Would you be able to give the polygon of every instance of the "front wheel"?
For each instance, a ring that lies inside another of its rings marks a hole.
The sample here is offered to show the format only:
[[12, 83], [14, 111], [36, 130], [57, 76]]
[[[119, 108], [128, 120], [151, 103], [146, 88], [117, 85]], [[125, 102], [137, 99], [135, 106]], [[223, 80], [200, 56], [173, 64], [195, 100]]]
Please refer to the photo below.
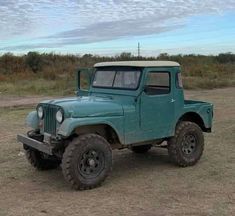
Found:
[[168, 142], [168, 152], [171, 159], [174, 163], [182, 167], [191, 166], [197, 163], [201, 157], [204, 149], [204, 138], [203, 133], [201, 129], [197, 124], [191, 122], [185, 121], [181, 121], [176, 127], [175, 136], [171, 138]]
[[90, 189], [99, 186], [103, 182], [110, 172], [112, 167], [112, 150], [110, 144], [102, 137], [98, 135], [94, 134], [87, 134], [76, 138], [68, 145], [63, 156], [62, 163], [62, 169], [65, 180], [76, 190], [81, 190]]
[[30, 164], [35, 168], [39, 170], [46, 170], [55, 169], [60, 165], [61, 161], [56, 158], [50, 156], [38, 151], [39, 150], [31, 149], [27, 149], [26, 152], [26, 157]]

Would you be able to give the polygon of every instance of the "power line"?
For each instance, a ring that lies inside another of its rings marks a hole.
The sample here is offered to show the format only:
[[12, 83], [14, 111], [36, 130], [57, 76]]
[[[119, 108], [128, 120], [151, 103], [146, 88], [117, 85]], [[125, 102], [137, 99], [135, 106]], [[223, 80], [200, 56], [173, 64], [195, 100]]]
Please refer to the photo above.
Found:
[[138, 58], [140, 58], [140, 43], [138, 41]]

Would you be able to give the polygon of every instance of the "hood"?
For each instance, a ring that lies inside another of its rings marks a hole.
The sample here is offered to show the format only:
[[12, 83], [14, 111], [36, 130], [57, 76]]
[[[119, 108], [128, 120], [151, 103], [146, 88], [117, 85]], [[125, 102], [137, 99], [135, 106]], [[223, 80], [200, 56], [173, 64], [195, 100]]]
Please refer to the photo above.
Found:
[[122, 105], [119, 104], [112, 99], [107, 97], [85, 96], [81, 97], [63, 98], [61, 99], [49, 100], [41, 102], [43, 104], [49, 104], [56, 105], [62, 107], [65, 112], [65, 117], [71, 117], [75, 118], [84, 117], [88, 117], [109, 116], [119, 116], [123, 115], [123, 110]]

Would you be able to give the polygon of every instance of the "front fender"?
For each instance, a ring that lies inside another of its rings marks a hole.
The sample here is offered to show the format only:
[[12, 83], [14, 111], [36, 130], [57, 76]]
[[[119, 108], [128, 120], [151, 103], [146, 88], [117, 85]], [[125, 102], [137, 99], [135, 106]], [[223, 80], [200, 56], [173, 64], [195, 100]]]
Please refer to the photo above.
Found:
[[69, 118], [64, 121], [60, 127], [57, 134], [62, 136], [65, 137], [69, 137], [77, 127], [84, 126], [101, 124], [105, 124], [108, 125], [113, 128], [116, 133], [118, 136], [121, 143], [124, 143], [124, 138], [123, 121], [123, 117], [121, 116], [113, 116], [112, 118], [108, 117], [96, 117], [76, 118]]
[[31, 111], [33, 112], [30, 112], [26, 118], [26, 124], [27, 126], [32, 128], [36, 130], [37, 129], [39, 129], [39, 120], [37, 114], [37, 112], [35, 111]]

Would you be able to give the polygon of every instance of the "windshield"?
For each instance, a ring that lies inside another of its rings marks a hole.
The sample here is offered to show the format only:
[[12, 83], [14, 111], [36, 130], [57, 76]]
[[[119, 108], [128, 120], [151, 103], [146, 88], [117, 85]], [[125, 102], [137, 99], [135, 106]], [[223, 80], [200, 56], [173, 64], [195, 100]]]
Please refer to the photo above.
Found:
[[121, 70], [97, 70], [93, 81], [93, 87], [108, 88], [128, 89], [137, 89], [138, 87], [140, 76], [141, 73], [140, 70], [123, 70], [119, 69]]

